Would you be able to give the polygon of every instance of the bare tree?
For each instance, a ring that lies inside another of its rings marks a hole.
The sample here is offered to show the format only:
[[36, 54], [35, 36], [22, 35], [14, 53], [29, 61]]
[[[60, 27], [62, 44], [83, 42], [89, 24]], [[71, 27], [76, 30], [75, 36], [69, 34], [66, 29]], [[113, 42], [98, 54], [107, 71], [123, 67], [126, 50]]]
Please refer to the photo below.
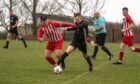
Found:
[[[63, 13], [67, 11], [70, 15], [71, 15], [76, 12], [78, 12], [82, 14], [83, 15], [84, 15], [88, 14], [92, 12], [92, 13], [98, 10], [99, 11], [101, 11], [106, 3], [107, 0], [63, 0], [61, 2], [57, 0], [58, 4], [62, 6], [64, 12]], [[66, 1], [64, 2], [66, 2], [66, 3], [64, 6], [62, 2]]]

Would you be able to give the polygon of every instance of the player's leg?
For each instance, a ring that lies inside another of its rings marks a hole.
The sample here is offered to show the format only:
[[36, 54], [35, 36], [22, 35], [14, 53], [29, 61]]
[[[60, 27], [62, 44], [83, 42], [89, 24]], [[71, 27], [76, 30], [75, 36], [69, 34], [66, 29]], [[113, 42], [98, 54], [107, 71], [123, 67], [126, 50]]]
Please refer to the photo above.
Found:
[[79, 45], [78, 48], [82, 53], [89, 66], [89, 71], [92, 71], [92, 63], [89, 56], [87, 54], [87, 48], [86, 43], [83, 43]]
[[53, 57], [51, 57], [52, 53], [53, 52], [55, 48], [54, 43], [50, 42], [48, 42], [48, 43], [45, 50], [45, 58], [48, 62], [54, 66], [57, 66], [57, 64]]
[[23, 43], [25, 48], [27, 48], [27, 45], [25, 40], [21, 34], [20, 35], [16, 29], [15, 34], [16, 36], [20, 38], [20, 39]]
[[103, 35], [102, 33], [100, 37], [100, 41], [99, 45], [104, 52], [109, 56], [109, 60], [111, 60], [113, 56], [109, 49], [105, 46], [103, 45], [105, 45], [106, 35], [104, 32]]
[[118, 61], [113, 64], [122, 64], [124, 53], [124, 49], [126, 45], [125, 43], [121, 42], [119, 55]]
[[99, 39], [100, 39], [98, 35], [95, 36], [95, 41], [96, 45], [94, 46], [93, 55], [91, 57], [91, 61], [95, 60], [96, 58], [96, 56], [98, 52], [99, 48], [98, 47]]
[[62, 49], [57, 49], [55, 50], [56, 56], [58, 59], [59, 60], [61, 58], [62, 54]]
[[55, 51], [57, 58], [60, 59], [62, 54], [63, 41], [63, 39], [62, 39], [59, 41], [54, 43]]
[[95, 46], [94, 48], [93, 55], [91, 56], [95, 61], [96, 57], [97, 53], [98, 53], [98, 48], [99, 50], [98, 46]]
[[8, 32], [6, 41], [6, 45], [2, 47], [4, 48], [8, 48], [9, 47], [9, 43], [12, 37], [12, 33]]
[[134, 45], [133, 36], [130, 36], [128, 40], [129, 40], [128, 45], [132, 52], [140, 52], [140, 48], [135, 48]]
[[46, 49], [45, 52], [45, 58], [51, 65], [56, 66], [57, 66], [57, 64], [53, 57], [51, 57], [51, 55], [53, 51], [51, 50]]
[[130, 51], [136, 52], [140, 52], [140, 48], [136, 48], [133, 46], [129, 48], [132, 50]]
[[89, 56], [88, 57], [87, 53], [83, 53], [83, 55], [89, 66], [89, 71], [92, 71], [92, 66], [93, 66]]
[[[54, 44], [55, 48], [55, 52], [58, 59], [59, 61], [61, 59], [62, 53], [63, 41], [63, 39], [59, 41]], [[62, 68], [65, 68], [65, 64], [63, 60], [62, 63]]]
[[59, 66], [62, 62], [62, 68], [65, 69], [65, 63], [64, 62], [66, 61], [64, 61], [68, 55], [74, 51], [75, 49], [75, 47], [74, 47], [72, 45], [68, 46], [68, 47], [64, 53], [62, 54], [61, 59], [59, 59], [57, 63]]

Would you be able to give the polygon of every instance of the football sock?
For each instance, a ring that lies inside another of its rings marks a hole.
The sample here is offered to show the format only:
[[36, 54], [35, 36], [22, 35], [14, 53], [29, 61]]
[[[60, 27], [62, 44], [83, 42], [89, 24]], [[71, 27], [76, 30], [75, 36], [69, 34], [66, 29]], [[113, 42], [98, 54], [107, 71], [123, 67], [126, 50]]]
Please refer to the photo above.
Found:
[[50, 64], [55, 65], [56, 63], [53, 57], [51, 57], [47, 58], [47, 59]]
[[63, 62], [64, 62], [65, 58], [69, 55], [68, 54], [67, 52], [63, 52], [65, 53], [61, 56], [61, 60], [60, 58], [57, 63], [58, 65]]
[[135, 51], [136, 52], [140, 52], [140, 48], [135, 48], [134, 52]]
[[122, 61], [123, 60], [124, 52], [120, 52], [119, 55], [119, 61]]
[[92, 63], [89, 56], [86, 57], [87, 63], [90, 65], [88, 66], [92, 66]]
[[102, 49], [102, 50], [108, 54], [110, 57], [112, 55], [110, 51], [108, 50], [109, 49], [103, 46]]
[[21, 38], [22, 41], [25, 47], [26, 49], [27, 47], [27, 45], [24, 39], [25, 38]]
[[9, 44], [9, 41], [6, 41], [6, 45], [8, 48]]
[[8, 48], [9, 46], [9, 41], [6, 41], [6, 45], [2, 48]]
[[95, 60], [98, 50], [98, 46], [95, 46], [94, 49], [93, 56], [92, 56]]

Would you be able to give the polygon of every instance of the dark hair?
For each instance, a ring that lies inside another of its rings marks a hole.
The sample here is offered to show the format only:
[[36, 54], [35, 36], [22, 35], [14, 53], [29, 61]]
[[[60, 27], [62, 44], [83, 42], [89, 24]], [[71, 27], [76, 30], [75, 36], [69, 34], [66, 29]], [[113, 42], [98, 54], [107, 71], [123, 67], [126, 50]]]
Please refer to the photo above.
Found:
[[10, 12], [13, 12], [12, 8], [11, 10], [10, 8]]
[[42, 16], [40, 17], [41, 21], [43, 21], [47, 19], [47, 16]]
[[81, 16], [81, 14], [79, 13], [74, 13], [74, 17]]
[[129, 8], [125, 7], [121, 10], [125, 10], [128, 11], [128, 9]]

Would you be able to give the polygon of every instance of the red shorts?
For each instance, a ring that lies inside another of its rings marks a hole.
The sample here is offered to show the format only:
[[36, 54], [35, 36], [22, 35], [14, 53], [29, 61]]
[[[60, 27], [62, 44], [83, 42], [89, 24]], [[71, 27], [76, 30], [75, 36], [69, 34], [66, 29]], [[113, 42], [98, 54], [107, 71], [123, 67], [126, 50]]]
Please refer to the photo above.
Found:
[[63, 39], [62, 39], [57, 42], [50, 42], [49, 40], [47, 46], [46, 44], [46, 49], [53, 51], [56, 49], [62, 49], [63, 45]]
[[122, 39], [122, 43], [123, 43], [129, 46], [130, 47], [132, 47], [134, 45], [134, 41], [133, 43], [134, 36], [124, 36]]

